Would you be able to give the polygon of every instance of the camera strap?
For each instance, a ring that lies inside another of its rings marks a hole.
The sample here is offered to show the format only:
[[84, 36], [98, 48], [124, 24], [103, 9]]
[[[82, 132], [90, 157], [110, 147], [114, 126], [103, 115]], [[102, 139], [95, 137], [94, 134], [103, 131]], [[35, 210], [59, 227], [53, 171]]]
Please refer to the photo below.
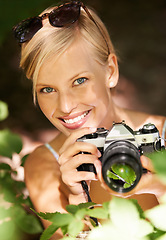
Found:
[[[88, 199], [88, 202], [92, 202], [89, 192], [88, 186], [85, 180], [81, 181], [81, 183], [82, 187], [86, 194]], [[95, 223], [97, 227], [99, 224], [97, 218], [91, 217], [90, 217]], [[91, 209], [93, 208], [92, 206]]]

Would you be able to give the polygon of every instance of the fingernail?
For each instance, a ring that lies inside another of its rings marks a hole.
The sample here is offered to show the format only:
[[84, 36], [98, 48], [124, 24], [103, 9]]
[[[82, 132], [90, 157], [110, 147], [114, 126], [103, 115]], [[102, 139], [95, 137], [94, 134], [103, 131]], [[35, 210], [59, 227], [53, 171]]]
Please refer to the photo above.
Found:
[[96, 132], [97, 128], [93, 127], [88, 128], [91, 130], [89, 131]]
[[97, 151], [98, 157], [101, 157], [101, 153], [97, 148]]

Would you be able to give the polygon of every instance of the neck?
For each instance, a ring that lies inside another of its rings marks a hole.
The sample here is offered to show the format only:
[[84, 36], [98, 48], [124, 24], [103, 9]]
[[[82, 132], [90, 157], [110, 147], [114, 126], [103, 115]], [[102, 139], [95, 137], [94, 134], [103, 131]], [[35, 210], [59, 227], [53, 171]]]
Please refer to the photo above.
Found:
[[124, 114], [123, 116], [123, 110], [114, 103], [112, 99], [112, 103], [110, 105], [109, 109], [110, 109], [106, 117], [105, 116], [105, 120], [100, 124], [100, 127], [105, 127], [103, 128], [110, 129], [112, 126], [113, 122], [120, 122], [125, 119], [123, 119]]

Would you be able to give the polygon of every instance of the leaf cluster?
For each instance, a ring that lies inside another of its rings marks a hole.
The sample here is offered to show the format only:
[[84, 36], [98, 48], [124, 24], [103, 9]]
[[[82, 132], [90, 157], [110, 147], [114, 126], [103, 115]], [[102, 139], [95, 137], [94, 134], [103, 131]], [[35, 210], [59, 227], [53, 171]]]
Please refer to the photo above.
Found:
[[[60, 227], [64, 235], [64, 240], [74, 240], [79, 233], [84, 229], [85, 220], [87, 220], [87, 215], [90, 222], [92, 216], [98, 219], [104, 219], [105, 223], [98, 227], [92, 228], [90, 226], [90, 231], [88, 235], [88, 240], [122, 240], [166, 240], [166, 194], [161, 200], [161, 204], [149, 210], [143, 212], [143, 211], [137, 201], [132, 199], [125, 199], [114, 197], [110, 202], [106, 202], [100, 207], [90, 208], [96, 204], [79, 204], [78, 206], [72, 205], [66, 206], [67, 213], [62, 214], [58, 212], [52, 213], [39, 213], [38, 216], [44, 219], [51, 221], [52, 223], [49, 228], [44, 231], [42, 235], [40, 240], [44, 240], [49, 239]], [[154, 153], [149, 157], [151, 158], [158, 176], [164, 184], [166, 183], [165, 178], [166, 174], [166, 152], [164, 151], [158, 153]], [[115, 165], [108, 174], [112, 178], [116, 177], [111, 173], [113, 172], [132, 184], [132, 181], [134, 181], [134, 174], [127, 168], [129, 167], [119, 166], [123, 168], [122, 172]]]
[[59, 228], [61, 229], [64, 236], [65, 237], [61, 239], [75, 239], [78, 234], [82, 231], [83, 231], [85, 225], [90, 229], [94, 228], [95, 224], [93, 220], [93, 218], [99, 217], [102, 219], [106, 219], [108, 218], [107, 203], [103, 204], [103, 208], [95, 208], [93, 207], [97, 204], [90, 202], [92, 203], [82, 203], [78, 205], [69, 205], [66, 207], [67, 213], [62, 213], [58, 212], [52, 213], [41, 213], [43, 212], [38, 213], [33, 210], [40, 218], [50, 221], [52, 224], [45, 230], [41, 236], [40, 240], [45, 240], [50, 239], [50, 238]]
[[125, 164], [116, 164], [118, 163], [111, 165], [111, 171], [109, 170], [107, 170], [107, 177], [115, 180], [120, 180], [124, 183], [123, 187], [126, 188], [127, 188], [131, 187], [134, 183], [135, 179], [136, 181], [136, 176], [135, 172], [129, 165]]
[[[31, 211], [28, 210], [33, 206], [29, 198], [30, 197], [25, 197], [24, 193], [25, 187], [25, 183], [21, 181], [17, 181], [12, 177], [18, 174], [16, 170], [12, 168], [12, 162], [13, 154], [18, 154], [21, 152], [23, 144], [21, 139], [19, 135], [12, 132], [8, 129], [0, 130], [0, 155], [2, 160], [0, 162], [0, 239], [6, 240], [13, 240], [15, 236], [19, 240], [19, 236], [23, 233], [34, 234], [41, 233], [43, 229], [41, 224], [39, 220], [35, 214]], [[4, 102], [0, 101], [0, 120], [4, 120], [8, 115], [8, 110], [7, 106]], [[10, 233], [8, 232], [10, 228]]]
[[[136, 200], [130, 199], [125, 199], [114, 197], [110, 202], [106, 202], [100, 207], [93, 203], [85, 203], [77, 205], [69, 205], [66, 207], [67, 213], [61, 213], [57, 212], [53, 213], [35, 213], [40, 217], [53, 223], [45, 230], [41, 236], [40, 240], [45, 240], [49, 239], [60, 227], [64, 235], [63, 240], [74, 240], [84, 228], [86, 220], [91, 224], [87, 224], [89, 228], [88, 240], [122, 240], [165, 240], [166, 238], [166, 201], [162, 201], [164, 202], [158, 206], [147, 211], [143, 212]], [[91, 219], [90, 217], [94, 217], [100, 219], [100, 221], [104, 220], [103, 224], [96, 227], [90, 223]]]

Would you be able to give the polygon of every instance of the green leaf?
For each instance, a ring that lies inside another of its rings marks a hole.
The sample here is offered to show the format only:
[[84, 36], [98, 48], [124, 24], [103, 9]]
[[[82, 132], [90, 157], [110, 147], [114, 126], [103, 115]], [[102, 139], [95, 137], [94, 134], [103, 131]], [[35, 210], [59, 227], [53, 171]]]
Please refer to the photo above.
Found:
[[155, 227], [161, 230], [166, 231], [166, 204], [161, 204], [149, 210], [145, 211], [145, 215], [152, 223]]
[[118, 180], [119, 179], [114, 173], [109, 170], [107, 170], [107, 177]]
[[47, 213], [39, 212], [41, 213], [36, 212], [32, 207], [31, 209], [32, 211], [41, 218], [47, 220], [49, 220], [52, 216], [53, 215], [56, 213]]
[[56, 232], [59, 227], [57, 226], [53, 223], [53, 224], [49, 226], [46, 230], [44, 230], [40, 238], [40, 240], [46, 240], [50, 239], [52, 235]]
[[66, 206], [66, 210], [73, 215], [75, 215], [77, 218], [82, 219], [83, 219], [85, 215], [86, 215], [89, 208], [97, 204], [90, 202], [86, 202], [88, 203], [82, 203], [78, 205], [68, 205]]
[[56, 212], [54, 213], [41, 213], [43, 212], [38, 213], [34, 210], [32, 209], [38, 216], [46, 220], [48, 220], [56, 224], [56, 225], [60, 227], [68, 224], [73, 220], [73, 216], [71, 214], [65, 213]]
[[4, 163], [0, 163], [0, 170], [3, 170], [1, 169], [11, 171], [11, 168], [9, 164]]
[[85, 208], [86, 209], [82, 208], [80, 209], [76, 212], [75, 217], [76, 218], [81, 221], [83, 219], [84, 219], [85, 216], [88, 215], [89, 210], [88, 212], [89, 209]]
[[110, 213], [111, 221], [113, 225], [117, 230], [118, 231], [123, 233], [127, 235], [131, 235], [131, 236], [134, 240], [136, 236], [141, 237], [142, 237], [152, 232], [153, 230], [153, 228], [150, 223], [140, 218], [140, 215], [138, 210], [131, 200], [114, 197], [110, 203]]
[[34, 215], [28, 213], [20, 206], [13, 206], [13, 218], [18, 227], [23, 231], [30, 234], [34, 234], [41, 233], [43, 230], [41, 223], [38, 218]]
[[[4, 200], [11, 203], [22, 204], [27, 204], [27, 199], [24, 198], [22, 191], [25, 187], [25, 183], [20, 181], [15, 181], [15, 180], [11, 178], [11, 174], [7, 172], [6, 173], [6, 174], [0, 176], [1, 180], [4, 183], [1, 186], [0, 190], [3, 194], [3, 196]], [[1, 170], [4, 171], [5, 173], [5, 170]]]
[[95, 204], [96, 206], [96, 203], [90, 202], [85, 202], [87, 203], [82, 203], [78, 204], [79, 209], [85, 208], [89, 208], [94, 206]]
[[63, 235], [67, 234], [68, 230], [68, 226], [66, 224], [65, 226], [61, 226], [61, 230], [63, 234]]
[[[112, 197], [114, 198], [110, 201], [109, 206], [110, 220], [108, 221], [100, 227], [95, 228], [91, 231], [89, 236], [88, 237], [89, 240], [101, 240], [105, 239], [110, 240], [146, 240], [144, 239], [148, 240], [150, 239], [146, 236], [149, 234], [153, 232], [153, 228], [151, 224], [147, 221], [143, 219], [141, 219], [138, 211], [137, 208], [133, 202], [129, 200], [120, 198]], [[108, 205], [106, 203], [106, 209]]]
[[123, 181], [124, 181], [124, 186], [122, 187], [126, 188], [130, 187], [134, 182], [136, 178], [136, 175], [134, 170], [128, 165], [123, 164], [119, 164], [115, 163], [117, 164], [113, 164], [111, 167], [112, 172], [108, 170], [107, 173], [107, 177], [114, 179], [119, 179]]
[[26, 154], [21, 160], [21, 166], [24, 166], [26, 160], [29, 155], [30, 154]]
[[15, 203], [16, 201], [16, 195], [14, 189], [13, 189], [9, 187], [5, 188], [6, 185], [4, 184], [3, 188], [4, 200], [11, 203]]
[[28, 207], [30, 208], [28, 209], [32, 209], [33, 205], [29, 196], [26, 198], [24, 198], [24, 204]]
[[140, 217], [141, 218], [145, 219], [144, 211], [143, 210], [140, 205], [139, 205], [137, 200], [135, 199], [130, 199], [129, 201], [133, 202], [133, 203], [136, 207], [139, 213]]
[[11, 209], [10, 208], [0, 207], [0, 220], [4, 219], [11, 216]]
[[73, 221], [71, 221], [68, 227], [68, 232], [70, 236], [76, 237], [79, 233], [79, 232], [83, 230], [84, 226], [84, 223], [81, 221], [75, 218]]
[[72, 213], [70, 214], [74, 214], [79, 210], [79, 206], [75, 205], [67, 205], [66, 208], [67, 212]]
[[108, 210], [107, 212], [104, 208], [95, 208], [93, 209], [89, 209], [87, 213], [88, 213], [89, 216], [102, 219], [108, 219], [109, 214]]
[[102, 204], [103, 208], [107, 211], [109, 210], [110, 200], [109, 202], [105, 202]]
[[129, 228], [131, 224], [138, 221], [139, 217], [139, 213], [136, 207], [130, 200], [114, 197], [111, 201], [110, 204], [109, 210], [110, 212], [111, 220], [115, 225], [125, 227]]
[[37, 234], [43, 232], [43, 228], [41, 223], [39, 219], [36, 216], [28, 214], [23, 215], [18, 221], [17, 219], [17, 223], [20, 228], [21, 229], [25, 232], [31, 234]]
[[166, 233], [162, 235], [158, 238], [155, 240], [166, 240]]
[[160, 203], [166, 203], [166, 192], [164, 195], [160, 197]]
[[[165, 232], [158, 229], [154, 229], [156, 230], [152, 233], [148, 235], [150, 240], [160, 240], [160, 236], [161, 237], [165, 235]], [[165, 240], [164, 238], [163, 240]]]
[[155, 152], [151, 154], [148, 155], [148, 156], [152, 161], [152, 163], [154, 167], [155, 171], [157, 175], [161, 180], [161, 182], [162, 180], [165, 185], [166, 183], [166, 151], [163, 151], [159, 152]]
[[0, 131], [0, 155], [7, 157], [12, 158], [12, 154], [15, 153], [19, 154], [22, 149], [22, 141], [20, 137], [19, 136], [19, 135], [13, 133], [9, 130], [7, 129], [5, 129]]
[[25, 182], [19, 181], [15, 181], [15, 186], [19, 193], [21, 193], [24, 188], [26, 187]]
[[16, 240], [21, 240], [21, 235], [20, 237], [19, 233], [18, 229], [17, 229], [15, 224], [14, 221], [5, 221], [1, 223], [0, 226], [0, 239], [3, 240], [13, 240], [18, 239]]
[[7, 117], [9, 113], [8, 112], [8, 107], [6, 103], [2, 101], [0, 101], [0, 121], [1, 121], [7, 118]]
[[51, 216], [53, 217], [48, 220], [52, 222], [53, 222], [57, 225], [58, 223], [58, 226], [63, 226], [68, 224], [73, 220], [73, 216], [71, 214], [61, 213], [57, 213], [55, 214], [53, 215], [55, 216]]
[[107, 177], [112, 179], [117, 180], [119, 179], [118, 176], [117, 176], [112, 172], [109, 170], [107, 170]]

